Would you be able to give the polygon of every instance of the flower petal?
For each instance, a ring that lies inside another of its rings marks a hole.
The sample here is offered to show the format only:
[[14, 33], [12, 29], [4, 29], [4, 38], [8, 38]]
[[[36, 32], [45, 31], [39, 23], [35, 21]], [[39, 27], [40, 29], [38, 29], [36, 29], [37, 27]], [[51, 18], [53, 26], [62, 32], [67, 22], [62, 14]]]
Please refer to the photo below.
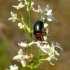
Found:
[[24, 43], [26, 42], [22, 42], [17, 44], [22, 47], [27, 47], [28, 44]]
[[21, 63], [24, 68], [26, 65], [26, 61], [22, 60], [21, 59]]
[[22, 56], [23, 55], [18, 55], [14, 56], [12, 60], [20, 60]]
[[44, 23], [44, 28], [47, 28], [48, 26], [48, 24], [46, 23]]
[[25, 55], [24, 54], [24, 59], [29, 59], [30, 57], [31, 56]]
[[18, 55], [23, 55], [23, 50], [21, 49], [18, 51]]

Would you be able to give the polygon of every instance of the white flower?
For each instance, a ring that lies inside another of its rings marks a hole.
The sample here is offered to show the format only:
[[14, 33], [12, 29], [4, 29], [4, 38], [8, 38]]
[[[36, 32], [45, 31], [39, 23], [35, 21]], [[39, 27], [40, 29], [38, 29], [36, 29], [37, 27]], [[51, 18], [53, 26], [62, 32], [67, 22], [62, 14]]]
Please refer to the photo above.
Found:
[[55, 20], [53, 16], [52, 15], [52, 9], [49, 10], [48, 9], [46, 13], [43, 13], [46, 15], [44, 16], [45, 18], [46, 19], [49, 21]]
[[[24, 0], [24, 3], [27, 7], [27, 11], [29, 11], [29, 6], [30, 3], [26, 1], [28, 0]], [[34, 2], [31, 2], [31, 7], [30, 8], [33, 8]]]
[[43, 21], [45, 20], [45, 16], [41, 16], [40, 20]]
[[47, 36], [43, 36], [44, 41], [47, 41]]
[[50, 49], [50, 45], [46, 44], [48, 45], [44, 44], [46, 45], [40, 46], [40, 49], [43, 51], [41, 52], [48, 53], [49, 49]]
[[56, 51], [54, 45], [52, 48], [51, 46], [48, 54], [49, 56], [53, 54], [59, 56], [60, 54]]
[[27, 5], [28, 5], [28, 4], [27, 0], [24, 0], [24, 4]]
[[45, 23], [44, 24], [44, 28], [47, 28], [49, 24]]
[[45, 37], [49, 35], [49, 29], [48, 28], [49, 24], [45, 23], [44, 24], [44, 30], [46, 34], [45, 35], [44, 39], [48, 37]]
[[25, 29], [25, 27], [22, 23], [18, 23], [18, 27], [21, 29]]
[[28, 44], [24, 42], [18, 43], [18, 45], [22, 47], [27, 47], [31, 46], [34, 42], [28, 43]]
[[22, 27], [22, 23], [18, 23], [18, 27], [22, 28], [20, 27]]
[[14, 23], [17, 19], [17, 14], [14, 14], [11, 10], [11, 14], [12, 18], [11, 16], [8, 20], [13, 20]]
[[37, 46], [43, 51], [41, 52], [48, 53], [49, 48], [50, 50], [50, 44], [49, 46], [48, 42], [42, 41], [44, 42], [38, 41], [33, 43], [37, 44]]
[[25, 67], [26, 66], [26, 62], [25, 59], [29, 59], [31, 57], [27, 55], [25, 55], [23, 54], [23, 50], [21, 48], [18, 52], [18, 55], [14, 56], [13, 59], [13, 60], [17, 60], [21, 62], [22, 66]]
[[40, 20], [42, 21], [46, 20], [50, 21], [55, 20], [56, 21], [54, 17], [51, 15], [46, 15], [44, 14], [46, 13], [42, 14]]
[[53, 65], [55, 65], [51, 62], [53, 59], [57, 60], [57, 58], [53, 55], [52, 55], [48, 57], [47, 60], [47, 62], [48, 60], [50, 64]]
[[42, 13], [42, 10], [39, 4], [38, 6], [38, 10], [35, 10], [35, 9], [33, 6], [32, 9], [34, 12]]
[[34, 4], [34, 2], [31, 2], [31, 8]]
[[24, 43], [22, 42], [17, 44], [22, 47], [27, 47], [29, 45], [27, 44], [24, 42]]
[[46, 29], [46, 33], [48, 37], [49, 34], [49, 29]]
[[23, 3], [21, 2], [17, 5], [19, 6], [17, 6], [11, 5], [18, 10], [24, 7], [26, 5], [21, 4]]
[[44, 14], [46, 15], [52, 15], [52, 9], [51, 9], [47, 11], [48, 12]]
[[[27, 0], [24, 0], [24, 3], [27, 7], [29, 5], [29, 1], [28, 3]], [[31, 6], [35, 5], [34, 4], [34, 2], [31, 2]]]
[[22, 25], [22, 23], [18, 23], [18, 27], [21, 27]]
[[18, 66], [15, 65], [17, 64], [13, 65], [10, 65], [10, 69], [6, 69], [9, 70], [18, 70]]
[[22, 25], [22, 23], [18, 23], [18, 27], [21, 27]]
[[48, 15], [44, 18], [47, 19], [49, 21], [55, 20], [56, 21], [54, 17], [52, 15]]
[[49, 5], [48, 5], [44, 8], [44, 9], [46, 13], [49, 9]]
[[54, 49], [55, 53], [55, 55], [59, 56], [60, 55], [59, 52], [62, 51], [62, 47], [56, 42], [52, 42], [52, 49]]
[[54, 44], [56, 48], [60, 49], [62, 52], [62, 47], [60, 46], [61, 45], [56, 42], [55, 44], [53, 43]]

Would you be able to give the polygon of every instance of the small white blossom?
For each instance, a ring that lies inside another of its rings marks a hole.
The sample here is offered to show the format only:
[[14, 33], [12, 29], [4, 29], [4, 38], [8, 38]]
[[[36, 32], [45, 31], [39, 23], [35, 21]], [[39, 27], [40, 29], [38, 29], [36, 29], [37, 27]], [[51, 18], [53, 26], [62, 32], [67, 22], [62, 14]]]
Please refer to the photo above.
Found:
[[[27, 0], [24, 0], [24, 3], [27, 7], [29, 5], [29, 1], [28, 3]], [[31, 6], [35, 5], [34, 4], [34, 2], [31, 2]]]
[[48, 37], [49, 33], [49, 29], [45, 29], [47, 30], [45, 31]]
[[10, 69], [5, 69], [8, 70], [18, 70], [18, 66], [14, 65], [10, 65]]
[[40, 20], [43, 21], [45, 20], [45, 16], [41, 16]]
[[52, 55], [48, 57], [47, 60], [47, 62], [48, 60], [50, 64], [53, 65], [55, 65], [51, 62], [53, 59], [57, 60], [57, 58], [53, 55]]
[[22, 23], [18, 23], [18, 27], [21, 29], [23, 29], [25, 27]]
[[18, 23], [18, 27], [21, 27], [22, 25], [22, 23]]
[[46, 13], [42, 14], [40, 20], [42, 21], [46, 20], [50, 21], [55, 20], [56, 21], [54, 17], [51, 15], [46, 15], [44, 14]]
[[[29, 1], [28, 3], [27, 0], [24, 0], [24, 3], [27, 7], [27, 11], [29, 11]], [[33, 8], [34, 2], [31, 2], [31, 7], [30, 8]]]
[[22, 23], [18, 23], [18, 27], [21, 29], [25, 29], [25, 27]]
[[44, 53], [48, 53], [49, 49], [50, 49], [50, 45], [46, 45], [46, 44], [42, 46], [40, 46], [40, 48]]
[[26, 63], [25, 59], [29, 59], [31, 57], [27, 55], [24, 55], [23, 50], [21, 48], [18, 52], [18, 55], [14, 56], [13, 59], [14, 60], [20, 61], [23, 67], [27, 66], [26, 65]]
[[55, 55], [59, 56], [60, 55], [59, 52], [62, 51], [62, 48], [57, 42], [53, 43], [52, 41], [52, 49], [54, 49], [55, 53]]
[[31, 8], [34, 4], [34, 2], [31, 2]]
[[22, 42], [17, 44], [22, 47], [27, 47], [29, 45], [27, 44], [24, 42], [24, 43]]
[[44, 42], [38, 41], [33, 43], [37, 44], [37, 46], [43, 51], [41, 52], [47, 53], [50, 47], [51, 46], [47, 43], [49, 42], [42, 41]]
[[49, 15], [45, 16], [45, 20], [46, 19], [49, 21], [55, 20], [53, 16], [52, 15]]
[[17, 19], [17, 14], [14, 14], [11, 10], [11, 14], [12, 18], [11, 16], [8, 20], [13, 20], [14, 23]]
[[48, 37], [49, 33], [49, 29], [48, 28], [49, 24], [45, 23], [44, 24], [44, 28], [46, 35], [45, 33], [45, 38], [47, 34]]
[[49, 24], [45, 23], [44, 24], [44, 28], [47, 28]]
[[44, 9], [46, 13], [49, 9], [49, 5], [48, 5], [44, 8]]
[[38, 10], [35, 10], [35, 9], [33, 6], [32, 9], [34, 12], [42, 13], [43, 12], [39, 4], [38, 6]]
[[60, 54], [55, 50], [55, 46], [51, 46], [48, 54], [49, 56], [53, 54], [59, 56]]
[[55, 46], [55, 47], [61, 49], [59, 50], [63, 50], [61, 46], [59, 46], [61, 45], [56, 42], [55, 44], [53, 43]]
[[48, 12], [44, 14], [46, 15], [52, 15], [52, 9], [51, 9], [47, 11]]
[[43, 36], [44, 41], [47, 41], [47, 36]]
[[24, 7], [26, 5], [21, 4], [23, 3], [21, 2], [17, 5], [19, 6], [17, 6], [11, 5], [18, 10]]
[[28, 43], [28, 44], [24, 42], [18, 43], [18, 45], [22, 47], [27, 47], [31, 46], [34, 42]]

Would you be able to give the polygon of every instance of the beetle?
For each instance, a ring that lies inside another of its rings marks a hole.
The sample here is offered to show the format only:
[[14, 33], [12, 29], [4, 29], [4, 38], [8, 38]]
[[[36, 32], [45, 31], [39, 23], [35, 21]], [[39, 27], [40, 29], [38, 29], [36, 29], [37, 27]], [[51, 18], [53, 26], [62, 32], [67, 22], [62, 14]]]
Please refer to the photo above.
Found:
[[42, 41], [43, 35], [42, 36], [42, 31], [44, 26], [42, 21], [38, 20], [34, 25], [33, 29], [34, 31], [34, 33], [36, 40]]

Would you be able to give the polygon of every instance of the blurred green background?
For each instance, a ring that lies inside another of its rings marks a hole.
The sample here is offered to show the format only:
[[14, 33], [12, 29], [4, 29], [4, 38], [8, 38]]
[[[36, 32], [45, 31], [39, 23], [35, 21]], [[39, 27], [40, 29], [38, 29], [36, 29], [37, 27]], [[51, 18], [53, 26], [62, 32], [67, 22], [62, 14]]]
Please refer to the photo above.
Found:
[[[43, 9], [46, 5], [49, 5], [50, 9], [54, 10], [53, 11], [53, 15], [57, 20], [57, 22], [54, 22], [54, 20], [50, 29], [50, 36], [51, 40], [53, 40], [59, 43], [63, 49], [63, 51], [59, 57], [58, 56], [58, 61], [54, 61], [54, 64], [56, 65], [52, 66], [47, 62], [44, 62], [46, 63], [40, 65], [38, 69], [35, 70], [70, 70], [70, 0], [41, 0], [37, 1], [33, 0], [35, 1], [35, 5], [34, 5], [37, 10], [37, 5], [40, 4]], [[4, 70], [4, 68], [8, 68], [9, 66], [10, 65], [15, 63], [17, 62], [12, 61], [12, 57], [16, 55], [18, 50], [20, 49], [18, 48], [22, 48], [18, 46], [18, 42], [24, 41], [28, 41], [29, 43], [29, 34], [28, 36], [26, 32], [25, 34], [22, 30], [21, 31], [17, 25], [18, 22], [13, 23], [12, 21], [8, 21], [8, 19], [11, 15], [10, 16], [10, 11], [13, 11], [14, 13], [18, 13], [19, 16], [19, 12], [11, 6], [14, 5], [18, 5], [19, 2], [16, 0], [0, 0], [0, 70]], [[33, 20], [32, 22], [33, 24], [38, 20], [40, 16], [36, 13], [32, 12], [32, 20]], [[24, 18], [25, 18], [25, 22], [28, 23], [28, 15], [24, 7], [24, 10], [22, 10]], [[35, 38], [34, 39], [35, 41]]]

